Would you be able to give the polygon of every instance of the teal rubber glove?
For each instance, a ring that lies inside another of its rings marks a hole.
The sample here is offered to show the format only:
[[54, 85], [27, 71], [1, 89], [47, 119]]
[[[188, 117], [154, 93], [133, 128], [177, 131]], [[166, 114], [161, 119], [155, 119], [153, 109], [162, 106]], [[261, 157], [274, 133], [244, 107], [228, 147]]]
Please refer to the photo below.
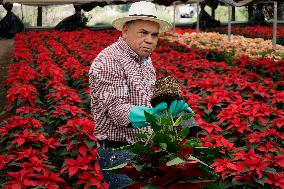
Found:
[[159, 104], [153, 108], [151, 108], [143, 106], [133, 106], [130, 110], [130, 118], [129, 116], [133, 128], [141, 128], [147, 126], [146, 119], [144, 112], [145, 111], [153, 115], [157, 116], [158, 114], [159, 113], [164, 110], [167, 109], [167, 103], [164, 102]]
[[175, 118], [179, 113], [180, 113], [186, 110], [192, 113], [194, 113], [190, 107], [189, 107], [187, 103], [184, 102], [184, 100], [175, 100], [174, 102], [173, 100], [170, 106], [169, 110]]

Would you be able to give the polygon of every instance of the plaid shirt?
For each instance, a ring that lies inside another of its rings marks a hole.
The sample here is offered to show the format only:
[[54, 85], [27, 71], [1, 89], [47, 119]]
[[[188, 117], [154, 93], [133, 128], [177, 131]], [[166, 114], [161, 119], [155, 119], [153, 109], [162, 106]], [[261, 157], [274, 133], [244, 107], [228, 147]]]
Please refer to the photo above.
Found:
[[130, 126], [129, 113], [130, 115], [130, 109], [133, 105], [138, 106], [151, 106], [150, 101], [154, 88], [156, 76], [150, 57], [142, 59], [130, 48], [122, 38], [118, 38], [120, 39], [102, 51], [94, 60], [89, 71], [89, 82], [91, 94], [91, 109], [95, 124], [94, 136], [99, 140], [108, 139], [108, 140], [134, 142], [140, 140], [133, 135], [140, 133], [151, 132], [150, 128], [148, 127], [141, 129], [135, 129]]

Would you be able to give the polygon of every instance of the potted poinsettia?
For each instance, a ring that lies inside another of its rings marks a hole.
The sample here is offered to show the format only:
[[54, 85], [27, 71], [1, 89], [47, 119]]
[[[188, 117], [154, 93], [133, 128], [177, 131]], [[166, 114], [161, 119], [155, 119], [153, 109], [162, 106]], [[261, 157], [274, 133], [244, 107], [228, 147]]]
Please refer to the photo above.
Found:
[[[145, 111], [146, 122], [152, 127], [153, 132], [136, 135], [142, 140], [116, 150], [126, 150], [136, 155], [133, 161], [115, 166], [105, 170], [105, 171], [127, 175], [135, 182], [127, 188], [206, 188], [209, 182], [212, 189], [212, 183], [220, 176], [213, 173], [214, 169], [210, 166], [219, 150], [220, 149], [203, 147], [196, 134], [197, 128], [195, 125], [185, 125], [186, 121], [192, 119], [194, 113], [189, 107], [185, 107], [186, 111], [179, 112], [177, 109], [179, 104], [186, 104], [179, 97], [180, 93], [169, 92], [169, 87], [172, 86], [173, 91], [178, 91], [179, 87], [176, 84], [174, 80], [168, 77], [164, 77], [156, 82], [156, 90], [159, 83], [168, 92], [164, 93], [157, 90], [154, 91], [154, 95], [152, 101], [152, 105], [166, 102], [169, 106], [158, 115], [153, 115]], [[163, 82], [164, 80], [171, 85], [165, 87]], [[207, 134], [198, 127], [200, 129], [199, 134]]]

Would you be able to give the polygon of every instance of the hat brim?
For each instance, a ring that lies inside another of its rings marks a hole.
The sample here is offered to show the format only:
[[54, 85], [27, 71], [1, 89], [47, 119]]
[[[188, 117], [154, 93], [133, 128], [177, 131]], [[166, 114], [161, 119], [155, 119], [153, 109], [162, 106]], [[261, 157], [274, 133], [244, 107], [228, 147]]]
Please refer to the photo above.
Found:
[[127, 22], [135, 20], [141, 20], [152, 21], [158, 23], [160, 26], [159, 33], [162, 33], [168, 31], [172, 28], [172, 25], [168, 22], [160, 19], [144, 16], [127, 16], [125, 17], [119, 18], [113, 21], [112, 24], [117, 30], [122, 31], [123, 25]]

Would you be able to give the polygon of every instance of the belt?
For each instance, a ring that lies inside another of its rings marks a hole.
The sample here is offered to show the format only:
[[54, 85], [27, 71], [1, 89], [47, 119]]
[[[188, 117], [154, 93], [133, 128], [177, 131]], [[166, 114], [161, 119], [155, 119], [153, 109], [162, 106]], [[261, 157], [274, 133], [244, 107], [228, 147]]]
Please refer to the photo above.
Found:
[[98, 140], [98, 142], [100, 145], [101, 146], [104, 148], [119, 148], [130, 144], [128, 142], [116, 141], [110, 140], [104, 139], [106, 140]]

